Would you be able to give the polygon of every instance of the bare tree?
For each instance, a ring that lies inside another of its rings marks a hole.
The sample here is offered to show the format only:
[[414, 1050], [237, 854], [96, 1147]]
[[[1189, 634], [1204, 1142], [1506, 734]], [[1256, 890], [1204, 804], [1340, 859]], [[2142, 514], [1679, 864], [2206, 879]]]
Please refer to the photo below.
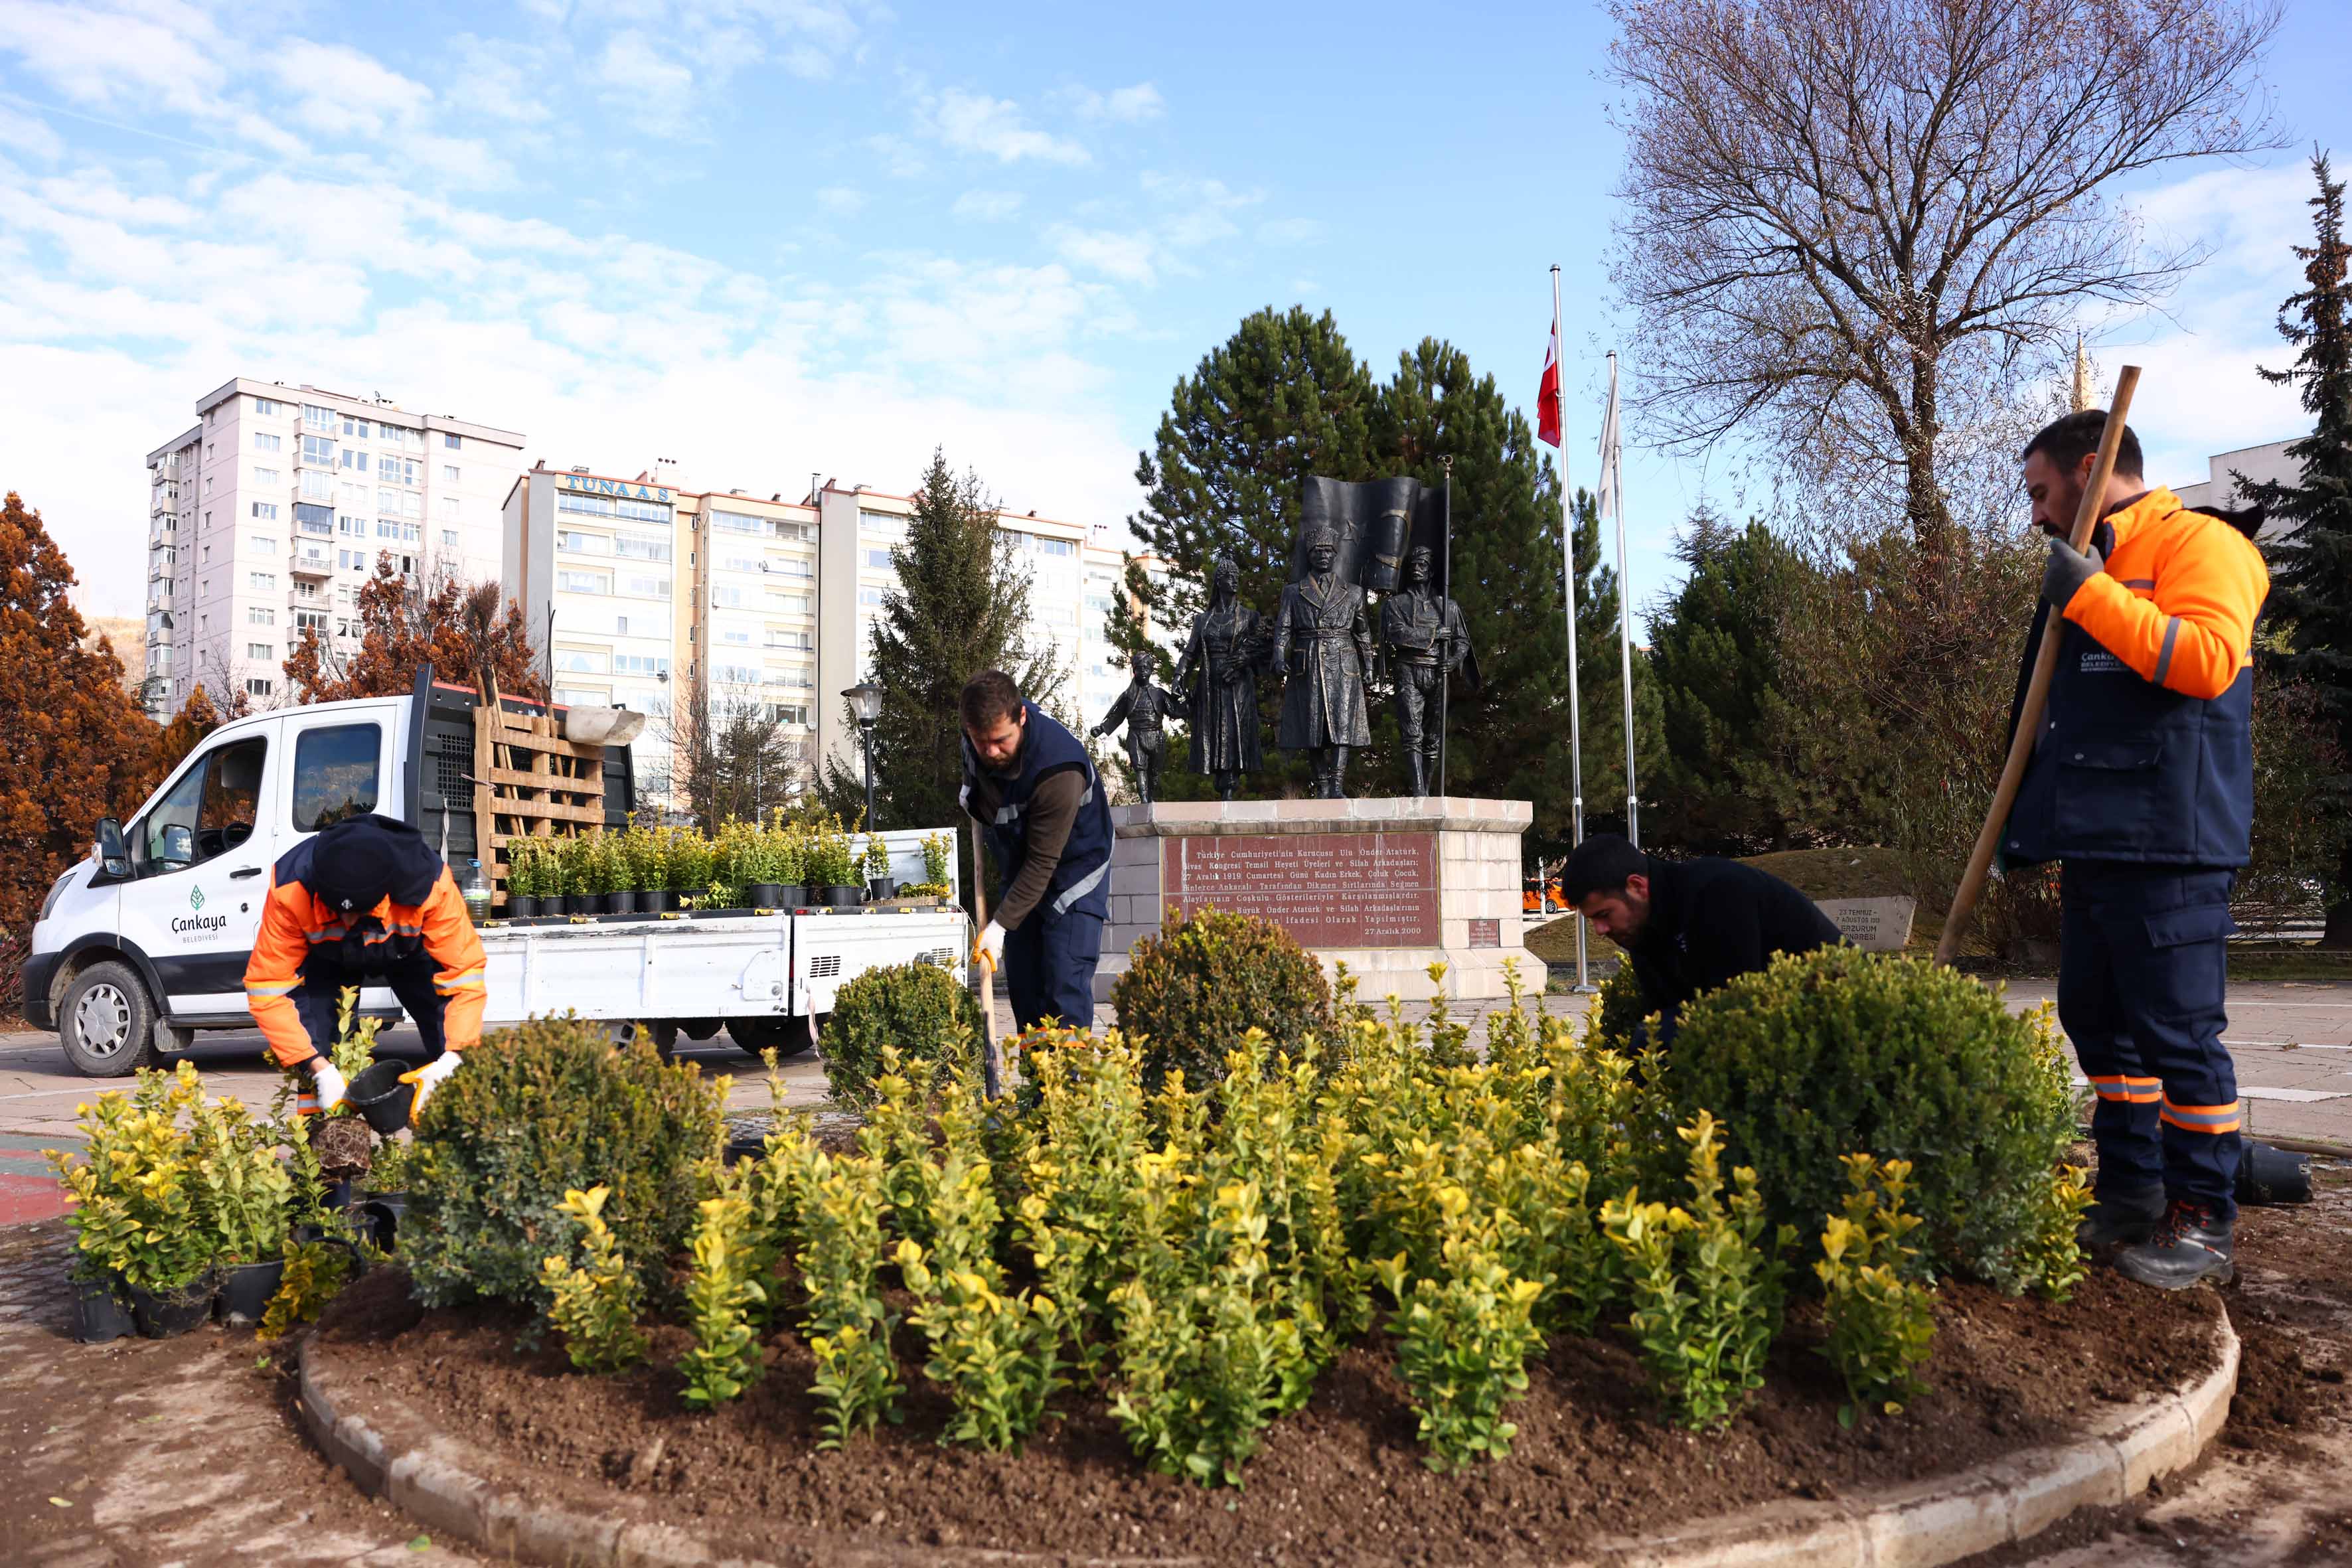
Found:
[[657, 725], [671, 752], [676, 771], [668, 794], [682, 801], [699, 826], [712, 832], [730, 819], [763, 820], [772, 808], [795, 806], [808, 789], [811, 772], [799, 741], [786, 733], [772, 705], [747, 692], [712, 686], [707, 676], [698, 676], [671, 703]]
[[1634, 314], [1647, 425], [1666, 446], [1696, 448], [1744, 427], [1790, 466], [1899, 500], [1915, 545], [1940, 555], [1953, 520], [1941, 465], [1975, 452], [2011, 460], [1984, 437], [2052, 358], [2086, 305], [2135, 310], [2158, 302], [2199, 252], [2147, 244], [2131, 215], [2101, 192], [2116, 178], [2189, 159], [2243, 153], [2275, 144], [2256, 89], [2260, 53], [2279, 22], [2274, 0], [1617, 0], [1611, 75], [1626, 95], [1616, 114], [1629, 144], [1612, 277]]

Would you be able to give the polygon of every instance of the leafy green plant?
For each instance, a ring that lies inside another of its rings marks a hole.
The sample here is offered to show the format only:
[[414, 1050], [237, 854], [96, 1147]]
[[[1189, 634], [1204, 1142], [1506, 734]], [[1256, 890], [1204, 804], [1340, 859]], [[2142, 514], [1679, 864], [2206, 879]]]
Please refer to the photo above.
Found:
[[866, 841], [862, 857], [862, 867], [866, 879], [870, 882], [887, 878], [890, 871], [891, 858], [888, 847], [879, 834], [869, 834]]
[[2078, 1239], [2078, 1226], [2095, 1200], [2086, 1168], [2063, 1163], [2053, 1171], [2038, 1210], [2033, 1233], [2026, 1249], [2025, 1268], [2035, 1279], [2035, 1289], [2048, 1300], [2064, 1302], [2087, 1273], [2084, 1256]]
[[637, 826], [631, 813], [631, 824], [622, 838], [620, 847], [624, 874], [622, 879], [630, 891], [655, 891], [663, 889], [667, 884], [666, 842], [665, 837], [649, 827]]
[[800, 1225], [803, 1242], [797, 1259], [807, 1298], [803, 1327], [817, 1367], [811, 1387], [824, 1413], [822, 1447], [844, 1447], [857, 1432], [869, 1429], [887, 1415], [896, 1420], [895, 1399], [902, 1390], [889, 1341], [898, 1320], [885, 1308], [877, 1274], [883, 1249], [884, 1190], [882, 1163], [868, 1156], [824, 1161], [805, 1193]]
[[623, 1257], [654, 1299], [666, 1285], [662, 1260], [684, 1246], [700, 1198], [697, 1166], [720, 1150], [725, 1079], [706, 1083], [693, 1064], [667, 1065], [649, 1040], [615, 1048], [599, 1026], [566, 1015], [536, 1019], [491, 1036], [429, 1100], [415, 1132], [409, 1224], [403, 1227], [403, 1251], [418, 1300], [436, 1307], [477, 1296], [545, 1304], [541, 1266], [550, 1237], [572, 1235], [575, 1227], [554, 1194], [603, 1183], [613, 1191], [608, 1210]]
[[805, 886], [808, 853], [808, 836], [801, 824], [786, 821], [782, 809], [779, 807], [772, 812], [771, 822], [765, 830], [771, 876], [775, 882], [790, 886]]
[[1745, 975], [1684, 1007], [1674, 1048], [1660, 1057], [1654, 1079], [1677, 1120], [1710, 1110], [1727, 1130], [1729, 1155], [1756, 1170], [1774, 1222], [1801, 1226], [1807, 1236], [1840, 1203], [1839, 1158], [1856, 1148], [1916, 1163], [1912, 1202], [1924, 1225], [1919, 1245], [1939, 1265], [2018, 1292], [2037, 1283], [2034, 1241], [2048, 1195], [2049, 1176], [2074, 1136], [2073, 1105], [2062, 1047], [2047, 1018], [2012, 1016], [1996, 994], [1970, 977], [1922, 960], [1839, 947], [1777, 959], [1767, 971]]
[[977, 1050], [986, 1025], [975, 998], [947, 971], [932, 964], [918, 963], [870, 969], [841, 987], [819, 1047], [832, 1099], [847, 1109], [864, 1109], [873, 1104], [884, 1049], [896, 1048], [904, 1072], [925, 1084], [938, 1070]]
[[675, 830], [669, 841], [667, 858], [669, 889], [682, 894], [700, 895], [709, 888], [714, 873], [714, 851], [710, 842], [700, 835], [686, 829]]
[[1517, 1427], [1500, 1417], [1504, 1405], [1524, 1394], [1528, 1384], [1524, 1362], [1542, 1342], [1531, 1310], [1543, 1288], [1539, 1281], [1516, 1279], [1499, 1258], [1499, 1215], [1471, 1215], [1469, 1194], [1460, 1186], [1446, 1186], [1440, 1193], [1443, 1275], [1407, 1281], [1405, 1253], [1374, 1264], [1383, 1283], [1403, 1310], [1399, 1367], [1419, 1415], [1419, 1436], [1429, 1450], [1423, 1461], [1438, 1471], [1459, 1469], [1479, 1458], [1505, 1457]]
[[141, 1068], [133, 1093], [105, 1092], [93, 1104], [78, 1107], [85, 1156], [78, 1163], [63, 1151], [47, 1151], [47, 1157], [76, 1203], [68, 1220], [77, 1233], [77, 1247], [95, 1273], [118, 1272], [134, 1288], [163, 1295], [182, 1289], [199, 1279], [213, 1263], [217, 1239], [205, 1213], [190, 1137], [180, 1120], [205, 1098], [194, 1066], [183, 1061], [173, 1074]]
[[224, 1266], [270, 1260], [279, 1257], [289, 1233], [294, 1180], [277, 1154], [272, 1127], [255, 1121], [245, 1104], [226, 1095], [215, 1098], [198, 1095], [192, 1104], [189, 1154], [198, 1189], [199, 1205], [213, 1238], [215, 1260]]
[[1922, 1221], [1903, 1209], [1912, 1166], [1904, 1160], [1879, 1162], [1868, 1153], [1852, 1153], [1842, 1160], [1849, 1185], [1841, 1214], [1830, 1215], [1822, 1234], [1822, 1257], [1813, 1267], [1824, 1289], [1828, 1341], [1822, 1352], [1837, 1369], [1849, 1394], [1838, 1418], [1849, 1429], [1873, 1405], [1892, 1415], [1925, 1388], [1914, 1371], [1931, 1356], [1934, 1287], [1914, 1278], [1921, 1262], [1907, 1238]]
[[760, 1345], [750, 1319], [750, 1309], [765, 1297], [762, 1285], [750, 1276], [752, 1250], [746, 1241], [752, 1211], [748, 1200], [731, 1192], [702, 1201], [692, 1241], [692, 1268], [686, 1289], [689, 1327], [696, 1342], [680, 1363], [686, 1381], [683, 1396], [688, 1404], [708, 1409], [735, 1397], [758, 1378], [762, 1367]]
[[[373, 1063], [376, 1039], [383, 1020], [358, 1015], [360, 988], [347, 985], [339, 991], [336, 1037], [323, 1054], [348, 1083]], [[311, 1079], [307, 1067], [280, 1068], [284, 1082], [298, 1091], [308, 1087]], [[357, 1110], [345, 1100], [331, 1108], [321, 1108], [329, 1117], [356, 1116]], [[267, 1059], [276, 1066], [274, 1057]]]
[[1629, 1054], [1634, 1047], [1634, 1034], [1649, 1011], [1631, 964], [1621, 962], [1613, 972], [1601, 981], [1589, 1010], [1589, 1038], [1594, 1046]]
[[286, 1249], [286, 1267], [279, 1287], [268, 1304], [257, 1335], [262, 1340], [274, 1340], [316, 1319], [349, 1279], [355, 1261], [349, 1247], [329, 1240], [296, 1244]]
[[644, 1291], [601, 1215], [611, 1190], [602, 1184], [586, 1190], [570, 1189], [558, 1210], [580, 1227], [578, 1265], [560, 1254], [542, 1258], [541, 1279], [551, 1300], [550, 1320], [562, 1335], [572, 1365], [586, 1372], [614, 1372], [643, 1360], [647, 1343], [635, 1326]]
[[954, 854], [955, 837], [946, 830], [927, 835], [921, 842], [925, 870], [925, 884], [944, 888], [950, 881], [950, 871]]
[[1115, 983], [1111, 998], [1126, 1037], [1140, 1047], [1146, 1087], [1156, 1088], [1174, 1070], [1196, 1086], [1213, 1085], [1223, 1073], [1225, 1056], [1252, 1026], [1262, 1030], [1276, 1050], [1292, 1051], [1332, 1025], [1330, 989], [1318, 963], [1277, 923], [1255, 917], [1204, 909], [1134, 944], [1129, 968]]
[[1025, 1088], [1036, 1103], [1016, 1126], [1018, 1169], [1027, 1189], [1018, 1199], [1013, 1224], [1049, 1296], [1057, 1304], [1076, 1366], [1090, 1378], [1099, 1378], [1106, 1369], [1111, 1292], [1121, 1278], [1137, 1211], [1136, 1163], [1150, 1146], [1137, 1054], [1117, 1030], [1099, 1039], [1070, 1030], [1024, 1036], [1019, 1058]]
[[835, 818], [827, 818], [816, 824], [811, 831], [806, 854], [806, 881], [813, 889], [850, 886], [857, 879], [857, 862], [851, 837]]

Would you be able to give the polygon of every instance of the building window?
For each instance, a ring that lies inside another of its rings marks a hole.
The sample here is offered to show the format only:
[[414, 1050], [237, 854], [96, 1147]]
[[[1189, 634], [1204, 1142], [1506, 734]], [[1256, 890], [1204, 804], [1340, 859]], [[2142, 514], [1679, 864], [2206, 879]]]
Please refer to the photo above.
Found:
[[604, 705], [607, 694], [591, 689], [567, 687], [557, 687], [554, 695], [556, 703], [570, 705]]
[[273, 416], [281, 414], [283, 405], [277, 401], [256, 397], [255, 402], [255, 411], [257, 416]]
[[253, 438], [254, 447], [257, 451], [274, 452], [280, 451], [282, 445], [281, 437], [276, 433], [255, 431]]
[[458, 450], [462, 448], [462, 437], [453, 433], [444, 433], [444, 447], [450, 450]]
[[277, 521], [280, 515], [278, 503], [256, 501], [251, 504], [251, 517], [257, 520]]
[[306, 429], [325, 434], [333, 434], [339, 426], [340, 420], [337, 412], [325, 406], [306, 404], [303, 407], [303, 423]]
[[614, 553], [621, 557], [656, 562], [669, 562], [672, 558], [672, 546], [668, 540], [621, 535], [614, 538], [613, 544]]
[[460, 468], [455, 465], [444, 464], [441, 470], [442, 482], [454, 484], [461, 482], [460, 476]]
[[1067, 557], [1076, 555], [1077, 550], [1076, 542], [1039, 536], [1032, 536], [1034, 545], [1037, 552], [1045, 555]]
[[711, 595], [711, 601], [714, 606], [726, 607], [740, 607], [744, 603], [745, 592], [740, 586], [728, 585], [714, 585]]
[[891, 552], [887, 549], [867, 549], [862, 552], [863, 562], [866, 567], [887, 571], [892, 568]]
[[772, 713], [775, 721], [780, 723], [806, 725], [810, 722], [808, 705], [803, 703], [779, 703], [771, 705]]
[[632, 595], [664, 598], [669, 597], [671, 590], [670, 578], [662, 575], [629, 574], [624, 578], [624, 591]]
[[328, 618], [324, 611], [296, 610], [292, 614], [292, 625], [298, 632], [305, 630], [325, 631]]
[[248, 695], [258, 697], [268, 697], [274, 692], [274, 682], [268, 679], [257, 678], [248, 678], [245, 683], [245, 689]]
[[251, 471], [251, 482], [256, 488], [266, 489], [277, 488], [280, 483], [280, 470], [255, 466]]
[[272, 608], [262, 606], [251, 606], [248, 610], [248, 624], [266, 626], [275, 626], [275, 612]]
[[337, 495], [337, 488], [332, 470], [324, 468], [306, 468], [300, 472], [300, 493], [305, 499], [331, 505]]
[[267, 557], [274, 556], [278, 541], [273, 535], [251, 535], [248, 539], [248, 552]]
[[908, 520], [897, 514], [864, 509], [859, 509], [858, 521], [861, 533], [877, 538], [893, 539], [901, 538]]
[[440, 535], [442, 548], [446, 550], [454, 550], [459, 547], [460, 536], [459, 531], [453, 529], [443, 529]]
[[880, 605], [885, 603], [886, 590], [878, 586], [866, 585], [859, 587], [858, 601], [861, 605]]
[[665, 677], [669, 673], [670, 662], [667, 658], [639, 655], [616, 655], [613, 660], [613, 670], [617, 674], [656, 678]]
[[570, 673], [606, 674], [611, 672], [612, 661], [609, 652], [602, 649], [567, 648], [558, 647], [552, 655], [554, 668], [558, 670]]
[[247, 643], [247, 657], [257, 661], [268, 661], [273, 656], [273, 645], [267, 643]]
[[341, 423], [341, 433], [345, 439], [368, 440], [370, 436], [369, 421], [348, 415], [343, 415]]
[[572, 572], [559, 571], [556, 575], [558, 590], [564, 592], [591, 595], [608, 595], [611, 591], [611, 579], [608, 574], [598, 573]]
[[755, 667], [731, 664], [720, 664], [714, 667], [714, 678], [722, 683], [750, 685], [760, 683], [761, 672]]
[[334, 512], [330, 506], [297, 502], [294, 506], [294, 519], [301, 532], [322, 537], [331, 536], [334, 530]]
[[304, 435], [301, 443], [301, 457], [304, 464], [314, 464], [332, 468], [337, 461], [335, 442], [331, 436]]
[[749, 534], [766, 534], [769, 531], [768, 520], [756, 516], [713, 509], [710, 517], [713, 528], [718, 531]]
[[276, 574], [264, 572], [253, 572], [248, 574], [248, 588], [256, 591], [273, 592], [278, 587]]
[[348, 471], [355, 471], [363, 476], [371, 470], [371, 458], [366, 451], [345, 447], [340, 452], [340, 468]]
[[738, 645], [747, 647], [751, 646], [751, 637], [748, 628], [720, 627], [719, 635], [719, 641], [723, 644]]
[[455, 517], [459, 514], [460, 503], [458, 497], [444, 495], [437, 498], [439, 513], [445, 517]]
[[613, 553], [613, 541], [607, 536], [576, 531], [559, 530], [556, 536], [556, 548], [560, 551], [572, 553], [605, 555]]
[[764, 563], [759, 556], [722, 555], [715, 562], [715, 565], [725, 570], [752, 572], [764, 571]]
[[380, 422], [377, 430], [377, 440], [382, 444], [398, 447], [406, 445], [410, 434], [405, 428]]

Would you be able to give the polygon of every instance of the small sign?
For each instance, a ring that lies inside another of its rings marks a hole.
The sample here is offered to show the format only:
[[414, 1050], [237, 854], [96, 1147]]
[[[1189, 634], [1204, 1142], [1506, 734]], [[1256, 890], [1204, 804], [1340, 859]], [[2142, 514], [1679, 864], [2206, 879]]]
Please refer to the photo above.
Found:
[[1468, 946], [1472, 949], [1498, 949], [1501, 945], [1501, 922], [1499, 918], [1474, 919], [1468, 922]]
[[1816, 900], [1817, 906], [1838, 928], [1846, 940], [1864, 950], [1895, 952], [1903, 950], [1908, 942], [1916, 909], [1916, 900], [1904, 895], [1873, 898]]

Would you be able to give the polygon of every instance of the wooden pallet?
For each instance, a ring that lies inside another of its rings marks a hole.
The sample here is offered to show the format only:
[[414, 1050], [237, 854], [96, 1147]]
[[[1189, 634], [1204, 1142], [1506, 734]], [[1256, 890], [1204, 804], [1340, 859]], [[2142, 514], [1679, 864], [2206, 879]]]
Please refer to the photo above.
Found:
[[562, 739], [554, 718], [513, 714], [486, 704], [475, 710], [475, 821], [486, 872], [493, 884], [493, 907], [504, 907], [507, 869], [505, 846], [514, 838], [567, 837], [604, 823], [603, 747]]

